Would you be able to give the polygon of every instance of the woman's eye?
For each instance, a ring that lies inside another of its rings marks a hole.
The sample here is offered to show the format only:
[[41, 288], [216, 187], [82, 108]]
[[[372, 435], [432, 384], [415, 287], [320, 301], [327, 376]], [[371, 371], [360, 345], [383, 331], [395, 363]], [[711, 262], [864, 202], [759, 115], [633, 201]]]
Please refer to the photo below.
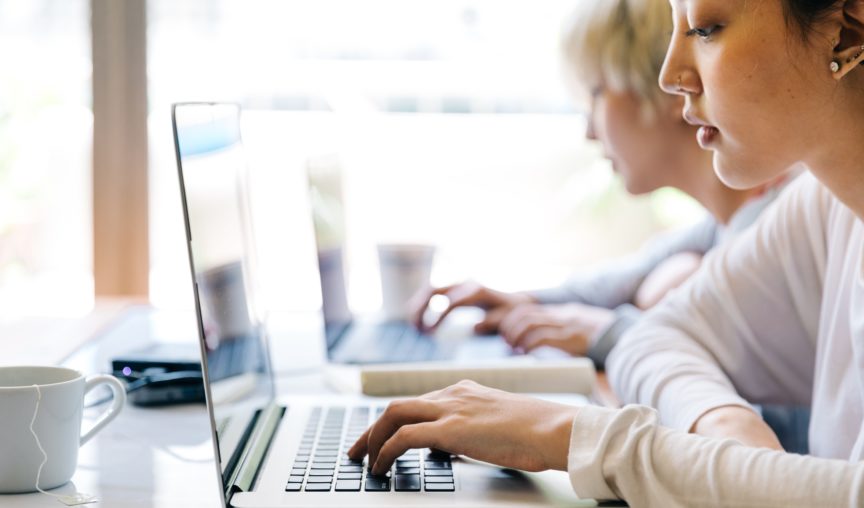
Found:
[[688, 37], [697, 36], [703, 39], [707, 39], [721, 27], [718, 25], [712, 25], [707, 27], [697, 27], [689, 30], [684, 34]]

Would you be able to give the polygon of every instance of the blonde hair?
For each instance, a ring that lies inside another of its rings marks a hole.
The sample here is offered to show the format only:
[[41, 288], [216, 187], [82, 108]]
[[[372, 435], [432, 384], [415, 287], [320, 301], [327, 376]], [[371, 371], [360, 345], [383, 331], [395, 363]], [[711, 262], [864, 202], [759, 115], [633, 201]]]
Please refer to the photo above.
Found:
[[655, 110], [664, 94], [657, 83], [672, 31], [672, 13], [668, 0], [579, 0], [579, 6], [563, 29], [562, 45], [565, 67], [569, 79], [588, 91], [604, 86], [618, 92], [631, 92], [644, 101], [650, 110]]

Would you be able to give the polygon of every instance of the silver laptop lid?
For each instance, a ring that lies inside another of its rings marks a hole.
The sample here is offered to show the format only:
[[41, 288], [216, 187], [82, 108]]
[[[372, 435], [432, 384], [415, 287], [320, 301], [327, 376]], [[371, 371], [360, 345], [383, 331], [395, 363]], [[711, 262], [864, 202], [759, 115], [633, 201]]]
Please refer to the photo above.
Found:
[[225, 503], [238, 483], [250, 483], [258, 467], [244, 474], [244, 469], [254, 452], [250, 443], [260, 442], [261, 429], [271, 426], [274, 391], [265, 327], [255, 298], [255, 245], [250, 211], [247, 167], [244, 159], [240, 134], [240, 107], [233, 104], [187, 103], [173, 105], [172, 112], [175, 145], [190, 264], [192, 272], [208, 410], [210, 414], [220, 480]]

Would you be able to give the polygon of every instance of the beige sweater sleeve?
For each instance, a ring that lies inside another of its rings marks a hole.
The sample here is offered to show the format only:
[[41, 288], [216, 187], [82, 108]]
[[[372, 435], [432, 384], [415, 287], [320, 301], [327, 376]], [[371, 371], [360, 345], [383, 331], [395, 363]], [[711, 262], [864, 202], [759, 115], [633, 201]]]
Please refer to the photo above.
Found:
[[733, 440], [717, 440], [660, 427], [655, 410], [640, 406], [628, 406], [620, 411], [586, 405], [574, 419], [568, 458], [568, 470], [574, 490], [582, 498], [625, 499], [631, 507], [784, 507], [864, 507], [864, 465], [748, 447]]

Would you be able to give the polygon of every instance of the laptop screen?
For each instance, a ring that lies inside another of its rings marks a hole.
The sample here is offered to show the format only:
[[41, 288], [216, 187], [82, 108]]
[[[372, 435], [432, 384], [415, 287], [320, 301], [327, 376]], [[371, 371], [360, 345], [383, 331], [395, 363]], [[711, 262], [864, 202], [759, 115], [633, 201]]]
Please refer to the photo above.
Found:
[[322, 308], [328, 352], [335, 347], [345, 327], [351, 323], [353, 317], [348, 305], [347, 292], [346, 212], [343, 191], [343, 178], [340, 161], [336, 155], [326, 155], [307, 160], [306, 171], [309, 199], [317, 253], [322, 301]]
[[181, 193], [194, 286], [198, 322], [204, 361], [205, 386], [213, 424], [223, 485], [230, 485], [246, 442], [264, 408], [273, 401], [274, 393], [264, 325], [255, 301], [255, 248], [249, 201], [248, 176], [240, 135], [240, 109], [235, 104], [176, 104], [173, 109], [173, 125]]

